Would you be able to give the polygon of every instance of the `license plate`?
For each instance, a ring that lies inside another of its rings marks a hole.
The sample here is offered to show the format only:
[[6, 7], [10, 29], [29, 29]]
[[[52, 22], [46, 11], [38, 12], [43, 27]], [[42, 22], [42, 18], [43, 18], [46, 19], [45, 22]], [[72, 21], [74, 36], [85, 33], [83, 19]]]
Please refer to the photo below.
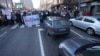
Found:
[[59, 31], [66, 31], [66, 29], [59, 29]]

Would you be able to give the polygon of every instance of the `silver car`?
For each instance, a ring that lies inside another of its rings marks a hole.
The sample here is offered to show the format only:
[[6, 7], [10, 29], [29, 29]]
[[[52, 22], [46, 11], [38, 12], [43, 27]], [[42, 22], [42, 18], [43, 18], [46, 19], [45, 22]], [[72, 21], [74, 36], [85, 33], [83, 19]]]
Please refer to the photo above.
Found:
[[80, 28], [84, 30], [86, 30], [86, 31], [89, 35], [93, 35], [96, 34], [100, 35], [100, 17], [96, 17], [86, 16], [80, 16], [82, 17], [78, 17], [76, 18], [70, 19], [70, 25], [72, 25]]
[[81, 39], [77, 38], [79, 39], [68, 39], [60, 43], [59, 48], [59, 52], [60, 56], [100, 56], [100, 41], [95, 39], [89, 39], [91, 38], [87, 39], [88, 38], [84, 39], [86, 38], [83, 39], [79, 38]]

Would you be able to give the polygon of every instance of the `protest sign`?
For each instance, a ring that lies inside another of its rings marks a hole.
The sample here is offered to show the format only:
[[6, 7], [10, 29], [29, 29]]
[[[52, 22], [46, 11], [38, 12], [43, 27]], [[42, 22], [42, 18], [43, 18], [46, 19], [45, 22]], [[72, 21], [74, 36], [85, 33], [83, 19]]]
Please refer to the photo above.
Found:
[[24, 19], [25, 25], [29, 27], [32, 27], [32, 25], [39, 25], [40, 23], [39, 15], [37, 14], [35, 15], [31, 15], [23, 17]]

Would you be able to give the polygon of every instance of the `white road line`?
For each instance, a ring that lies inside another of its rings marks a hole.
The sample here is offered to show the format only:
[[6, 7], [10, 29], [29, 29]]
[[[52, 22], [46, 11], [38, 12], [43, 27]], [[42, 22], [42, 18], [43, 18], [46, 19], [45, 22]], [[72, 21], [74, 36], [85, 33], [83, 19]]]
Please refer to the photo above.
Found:
[[0, 30], [4, 30], [8, 27], [5, 27]]
[[[84, 37], [80, 34], [72, 30], [70, 31], [74, 33], [83, 39], [86, 39], [92, 42], [94, 42], [91, 40], [96, 40], [98, 39], [91, 38], [86, 38]], [[98, 40], [98, 41], [99, 41], [100, 40]]]
[[43, 45], [41, 34], [40, 31], [41, 33], [42, 29], [38, 29], [39, 39], [41, 51], [41, 56], [45, 56]]
[[72, 30], [70, 31], [74, 33], [83, 39], [85, 38], [80, 34]]
[[18, 26], [18, 24], [17, 24], [12, 27], [11, 28], [12, 30], [17, 28]]
[[24, 28], [26, 26], [22, 25], [21, 24], [20, 28]]
[[38, 27], [41, 25], [36, 25]]
[[5, 32], [1, 34], [0, 37], [2, 37], [8, 32]]

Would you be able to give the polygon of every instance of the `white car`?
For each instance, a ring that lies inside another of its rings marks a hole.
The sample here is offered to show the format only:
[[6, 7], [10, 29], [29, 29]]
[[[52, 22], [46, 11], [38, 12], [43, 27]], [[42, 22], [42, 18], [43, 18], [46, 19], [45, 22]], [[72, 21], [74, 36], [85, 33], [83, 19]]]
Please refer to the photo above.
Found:
[[88, 16], [81, 16], [76, 18], [70, 19], [70, 25], [72, 25], [87, 31], [88, 34], [90, 35], [94, 35], [95, 34], [100, 35], [100, 17], [96, 17]]

